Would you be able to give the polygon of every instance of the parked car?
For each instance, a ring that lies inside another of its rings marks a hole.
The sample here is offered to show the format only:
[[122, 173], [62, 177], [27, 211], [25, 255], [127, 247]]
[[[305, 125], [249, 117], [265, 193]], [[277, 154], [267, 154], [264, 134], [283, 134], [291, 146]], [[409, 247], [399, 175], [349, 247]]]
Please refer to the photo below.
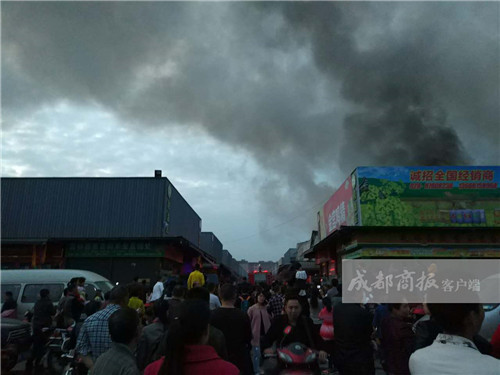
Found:
[[483, 307], [485, 315], [479, 334], [489, 341], [490, 341], [495, 331], [500, 323], [500, 304], [484, 304]]
[[[489, 300], [493, 303], [487, 304], [483, 304], [483, 307], [485, 316], [479, 334], [489, 341], [490, 341], [495, 331], [500, 323], [500, 302], [498, 299], [500, 295], [498, 291], [500, 284], [500, 274], [495, 274], [490, 276], [485, 279], [481, 280], [481, 292], [479, 293], [484, 293], [486, 290], [491, 291], [496, 291], [497, 297], [493, 300]], [[484, 295], [483, 301], [486, 299]], [[488, 295], [492, 295], [489, 292]]]
[[1, 321], [1, 367], [2, 371], [7, 371], [13, 368], [17, 363], [19, 354], [29, 351], [31, 344], [31, 324], [15, 319], [3, 318]]
[[12, 291], [14, 300], [17, 302], [17, 316], [20, 317], [24, 316], [25, 312], [33, 309], [34, 305], [38, 298], [40, 290], [45, 288], [50, 290], [50, 297], [56, 306], [63, 294], [64, 288], [71, 279], [77, 277], [84, 277], [86, 280], [85, 286], [87, 299], [93, 299], [98, 289], [102, 291], [103, 294], [112, 289], [113, 286], [109, 280], [93, 272], [83, 270], [61, 269], [45, 269], [41, 270], [21, 269], [19, 270], [2, 270], [1, 275], [1, 301], [3, 304], [6, 291]]

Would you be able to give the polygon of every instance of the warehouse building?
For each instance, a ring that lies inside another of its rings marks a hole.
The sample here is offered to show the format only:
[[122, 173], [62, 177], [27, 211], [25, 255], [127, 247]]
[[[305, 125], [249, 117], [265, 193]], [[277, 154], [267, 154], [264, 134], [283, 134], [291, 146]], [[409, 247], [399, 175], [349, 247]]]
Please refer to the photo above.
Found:
[[155, 177], [107, 178], [3, 178], [1, 182], [1, 226], [2, 250], [1, 254], [2, 268], [70, 268], [92, 270], [114, 281], [128, 282], [135, 276], [153, 281], [161, 275], [188, 275], [196, 262], [216, 265], [215, 258], [200, 248], [201, 228], [201, 219], [167, 178], [161, 176], [161, 171], [155, 171]]

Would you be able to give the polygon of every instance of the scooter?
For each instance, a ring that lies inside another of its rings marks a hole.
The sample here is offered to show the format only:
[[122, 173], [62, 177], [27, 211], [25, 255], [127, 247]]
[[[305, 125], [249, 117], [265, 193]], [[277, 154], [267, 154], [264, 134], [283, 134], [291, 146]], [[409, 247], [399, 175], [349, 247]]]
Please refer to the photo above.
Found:
[[63, 357], [68, 354], [71, 348], [70, 347], [71, 334], [75, 324], [74, 324], [66, 329], [54, 328], [45, 328], [41, 330], [44, 332], [51, 333], [46, 346], [47, 348], [45, 357], [47, 364], [49, 370], [53, 373], [61, 374], [68, 362]]
[[285, 336], [283, 338], [279, 346], [276, 350], [276, 354], [265, 354], [263, 358], [270, 358], [277, 357], [279, 363], [278, 368], [269, 370], [266, 372], [278, 375], [316, 375], [321, 373], [318, 363], [319, 356], [317, 351], [314, 350], [299, 342], [293, 342], [282, 348], [281, 344], [286, 336], [291, 332], [291, 326], [287, 326], [284, 331]]

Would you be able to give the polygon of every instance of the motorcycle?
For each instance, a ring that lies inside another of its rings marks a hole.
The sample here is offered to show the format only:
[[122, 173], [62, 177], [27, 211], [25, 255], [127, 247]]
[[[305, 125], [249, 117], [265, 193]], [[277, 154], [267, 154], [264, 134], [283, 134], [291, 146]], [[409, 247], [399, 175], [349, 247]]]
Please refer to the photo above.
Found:
[[286, 336], [291, 332], [291, 326], [287, 326], [284, 331], [284, 336], [280, 344], [276, 349], [276, 354], [264, 354], [264, 358], [277, 358], [278, 364], [272, 368], [266, 370], [265, 374], [282, 375], [316, 375], [322, 373], [319, 366], [319, 355], [317, 351], [310, 348], [303, 344], [298, 342], [294, 342], [282, 347], [281, 344]]
[[46, 361], [50, 372], [55, 374], [72, 375], [78, 375], [87, 374], [87, 369], [80, 360], [73, 347], [72, 336], [76, 327], [76, 323], [74, 323], [66, 329], [54, 328], [56, 329], [51, 329], [51, 334], [47, 344]]
[[58, 328], [43, 328], [42, 332], [49, 334], [46, 346], [46, 352], [43, 358], [46, 360], [47, 366], [50, 372], [58, 374], [62, 373], [67, 365], [67, 362], [63, 356], [66, 355], [70, 352], [70, 345], [71, 333], [74, 327], [74, 324], [66, 329]]

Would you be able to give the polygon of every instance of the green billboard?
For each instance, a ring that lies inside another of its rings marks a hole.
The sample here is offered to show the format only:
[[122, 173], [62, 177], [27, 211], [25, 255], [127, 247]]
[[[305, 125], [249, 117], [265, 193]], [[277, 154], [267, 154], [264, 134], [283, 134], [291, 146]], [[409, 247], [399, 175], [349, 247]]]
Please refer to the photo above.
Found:
[[359, 167], [354, 172], [357, 195], [358, 217], [358, 225], [369, 226], [444, 226], [463, 227], [500, 226], [500, 190], [498, 186], [500, 181], [500, 167], [494, 166], [481, 166], [473, 167]]

